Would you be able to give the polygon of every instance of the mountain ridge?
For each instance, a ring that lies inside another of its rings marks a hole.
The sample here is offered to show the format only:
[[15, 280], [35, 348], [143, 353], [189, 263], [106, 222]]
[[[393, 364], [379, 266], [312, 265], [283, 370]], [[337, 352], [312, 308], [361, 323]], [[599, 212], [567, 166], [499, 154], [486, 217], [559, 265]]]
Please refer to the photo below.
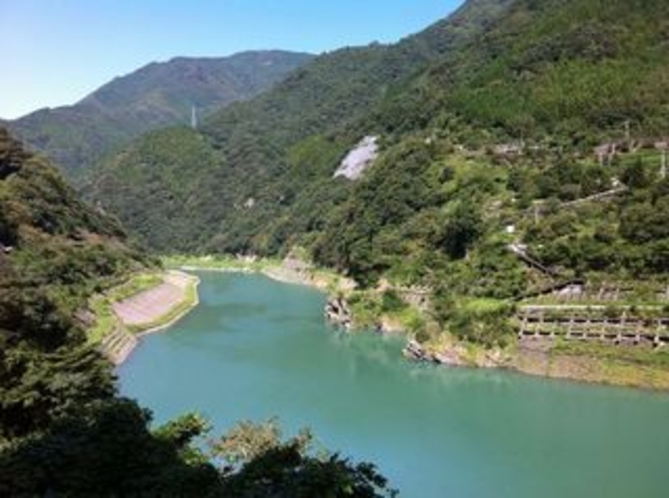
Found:
[[[259, 227], [278, 210], [260, 211], [269, 199], [282, 199], [279, 204], [281, 210], [295, 198], [302, 182], [313, 176], [329, 179], [335, 168], [334, 162], [369, 131], [361, 126], [363, 117], [390, 95], [401, 94], [407, 81], [425, 69], [432, 59], [459, 46], [490, 23], [508, 5], [510, 1], [478, 0], [468, 2], [451, 16], [432, 25], [428, 30], [408, 37], [393, 45], [372, 44], [366, 47], [346, 48], [322, 55], [294, 72], [272, 90], [249, 102], [237, 103], [207, 119], [200, 129], [201, 152], [208, 158], [188, 182], [175, 181], [172, 172], [189, 170], [188, 154], [179, 155], [179, 141], [174, 139], [176, 131], [152, 134], [128, 147], [118, 156], [109, 158], [95, 176], [92, 194], [124, 219], [132, 218], [131, 227], [143, 227], [134, 233], [151, 234], [166, 242], [165, 232], [180, 233], [167, 245], [160, 244], [158, 248], [228, 250], [235, 252], [259, 251], [264, 244], [244, 242], [230, 232], [240, 233], [253, 226], [254, 233], [261, 238]], [[215, 240], [215, 225], [228, 221], [233, 213], [242, 220], [223, 237]], [[344, 187], [339, 182], [331, 189], [323, 182], [325, 199], [339, 195]], [[257, 208], [246, 212], [237, 208], [250, 200], [257, 200]], [[188, 148], [197, 140], [183, 129], [184, 148]], [[139, 210], [134, 207], [140, 199], [156, 208], [151, 210]], [[175, 224], [190, 227], [191, 237], [186, 236]], [[139, 189], [143, 181], [152, 186], [147, 191]], [[281, 188], [266, 187], [282, 182]], [[289, 171], [295, 181], [289, 181], [286, 175]], [[165, 217], [164, 212], [173, 212], [175, 216]], [[124, 182], [124, 176], [134, 181]], [[202, 214], [180, 216], [184, 213]]]
[[190, 122], [192, 106], [196, 107], [200, 119], [233, 102], [250, 98], [272, 86], [293, 70], [311, 58], [310, 54], [271, 50], [243, 52], [226, 57], [176, 57], [166, 62], [150, 63], [126, 75], [117, 77], [70, 106], [41, 109], [20, 118], [3, 122], [17, 136], [34, 149], [44, 153], [60, 166], [71, 181], [80, 179], [92, 165], [106, 154], [140, 134], [160, 127]]
[[[155, 250], [170, 253], [214, 253], [283, 256], [298, 248], [319, 264], [352, 277], [372, 294], [358, 297], [357, 310], [368, 318], [381, 308], [374, 287], [388, 281], [402, 289], [418, 286], [429, 290], [429, 310], [406, 327], [423, 340], [441, 341], [440, 330], [488, 347], [513, 341], [511, 311], [522, 296], [541, 295], [566, 282], [621, 281], [628, 288], [659, 286], [667, 271], [668, 224], [666, 186], [660, 163], [669, 130], [669, 99], [662, 83], [669, 78], [664, 21], [669, 4], [660, 0], [638, 2], [587, 0], [514, 0], [477, 17], [463, 36], [451, 38], [472, 11], [489, 4], [469, 1], [455, 16], [437, 24], [428, 35], [394, 45], [342, 50], [317, 59], [297, 70], [270, 92], [212, 115], [197, 132], [182, 128], [157, 132], [138, 140], [100, 167], [91, 193]], [[343, 158], [365, 137], [376, 137], [380, 155], [356, 182], [333, 177]], [[423, 60], [425, 47], [439, 47], [442, 39], [456, 40]], [[520, 248], [540, 265], [527, 266], [512, 248]], [[665, 362], [641, 352], [641, 362]], [[650, 302], [639, 292], [641, 306]]]
[[[448, 18], [394, 45], [343, 49], [318, 58], [290, 75], [283, 83], [250, 102], [236, 104], [205, 121], [196, 140], [206, 160], [198, 166], [192, 182], [176, 182], [172, 176], [174, 171], [190, 171], [187, 156], [179, 156], [178, 141], [165, 139], [171, 132], [154, 134], [128, 148], [123, 157], [111, 158], [101, 169], [93, 192], [123, 219], [134, 218], [130, 225], [151, 244], [161, 235], [157, 249], [271, 253], [322, 237], [322, 230], [334, 210], [355, 188], [331, 178], [339, 161], [364, 136], [379, 135], [382, 152], [417, 134], [428, 134], [427, 140], [474, 151], [520, 150], [525, 143], [547, 154], [561, 153], [583, 158], [603, 141], [620, 140], [624, 126], [644, 140], [667, 132], [669, 103], [660, 83], [667, 79], [661, 16], [649, 21], [647, 16], [667, 6], [658, 0], [634, 5], [617, 0], [603, 4], [597, 0], [556, 0], [542, 4], [528, 0], [505, 2], [470, 1]], [[138, 211], [134, 198], [156, 202], [156, 212], [167, 212], [166, 199], [182, 198], [174, 218], [156, 220], [151, 210]], [[181, 235], [169, 241], [162, 234], [179, 220], [194, 228], [194, 238]], [[142, 190], [142, 177], [150, 178], [150, 190]], [[171, 156], [167, 164], [157, 156]], [[124, 182], [124, 175], [140, 182]]]

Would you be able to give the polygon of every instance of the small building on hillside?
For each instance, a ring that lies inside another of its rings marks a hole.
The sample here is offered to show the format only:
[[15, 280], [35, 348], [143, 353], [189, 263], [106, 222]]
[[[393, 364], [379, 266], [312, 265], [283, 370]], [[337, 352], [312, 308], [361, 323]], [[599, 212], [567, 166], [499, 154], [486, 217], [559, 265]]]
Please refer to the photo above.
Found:
[[617, 156], [618, 152], [618, 144], [614, 142], [609, 142], [600, 145], [594, 148], [594, 154], [601, 166], [610, 165], [613, 159]]

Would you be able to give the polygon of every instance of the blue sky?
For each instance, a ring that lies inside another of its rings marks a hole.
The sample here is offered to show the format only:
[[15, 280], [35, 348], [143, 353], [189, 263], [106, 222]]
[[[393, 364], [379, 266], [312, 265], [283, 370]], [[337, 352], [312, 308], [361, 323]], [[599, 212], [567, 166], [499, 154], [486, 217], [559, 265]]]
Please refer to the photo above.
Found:
[[116, 76], [126, 74], [152, 61], [164, 61], [176, 56], [222, 56], [249, 49], [283, 49], [319, 53], [344, 46], [364, 45], [374, 41], [391, 42], [422, 29], [453, 11], [463, 0], [334, 0], [323, 2], [303, 0], [0, 0], [0, 118], [14, 118], [39, 108], [71, 104]]

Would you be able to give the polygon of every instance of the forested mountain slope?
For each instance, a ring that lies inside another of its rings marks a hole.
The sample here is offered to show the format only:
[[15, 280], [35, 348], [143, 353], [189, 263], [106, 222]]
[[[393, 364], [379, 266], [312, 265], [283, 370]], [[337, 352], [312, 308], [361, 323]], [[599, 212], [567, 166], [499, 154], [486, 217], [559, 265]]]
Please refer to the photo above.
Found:
[[667, 132], [666, 95], [662, 90], [667, 80], [667, 3], [654, 0], [647, 1], [551, 0], [540, 2], [517, 0], [498, 23], [467, 49], [454, 54], [432, 69], [430, 79], [434, 85], [454, 84], [455, 88], [448, 91], [442, 107], [463, 117], [485, 131], [503, 127], [507, 134], [519, 138], [526, 136], [537, 139], [546, 136], [562, 139], [567, 146], [610, 137], [611, 128], [619, 130], [624, 120], [629, 120], [635, 135], [656, 136]]
[[278, 51], [241, 52], [224, 58], [176, 58], [164, 63], [152, 63], [128, 75], [114, 79], [74, 105], [40, 110], [6, 124], [14, 133], [33, 148], [44, 153], [60, 166], [70, 179], [78, 179], [86, 168], [117, 147], [150, 130], [178, 124], [190, 124], [193, 105], [201, 119], [233, 102], [251, 98], [269, 88], [313, 56], [307, 54]]
[[[658, 139], [669, 130], [668, 95], [663, 89], [669, 75], [665, 16], [668, 6], [663, 1], [517, 0], [510, 2], [470, 1], [449, 18], [395, 45], [341, 50], [313, 60], [269, 93], [214, 115], [198, 134], [180, 128], [146, 136], [109, 161], [98, 172], [93, 195], [125, 221], [135, 234], [158, 250], [275, 254], [298, 244], [312, 249], [318, 260], [361, 277], [377, 275], [395, 265], [387, 248], [400, 246], [398, 261], [409, 251], [413, 259], [451, 257], [439, 248], [450, 220], [474, 209], [472, 223], [485, 215], [485, 203], [510, 201], [519, 196], [525, 204], [546, 196], [572, 197], [607, 188], [620, 170], [603, 171], [590, 161], [594, 145], [635, 137], [639, 143]], [[341, 159], [363, 136], [379, 135], [383, 154], [361, 182], [331, 178]], [[499, 167], [499, 151], [521, 152], [515, 166]], [[511, 208], [506, 220], [511, 223], [520, 215]], [[472, 239], [482, 228], [468, 228]], [[455, 247], [454, 254], [462, 254], [465, 247]]]
[[[284, 442], [279, 437], [279, 429], [270, 424], [241, 426], [213, 452], [218, 459], [235, 454], [235, 466], [222, 471], [211, 462], [212, 454], [191, 442], [208, 431], [208, 423], [196, 414], [188, 414], [157, 428], [150, 428], [151, 414], [134, 401], [118, 397], [111, 366], [88, 342], [85, 331], [91, 318], [86, 311], [88, 298], [136, 271], [155, 265], [145, 254], [128, 246], [118, 222], [82, 203], [53, 167], [27, 150], [0, 127], [0, 496], [185, 496], [214, 497], [275, 496], [280, 497], [329, 495], [368, 498], [390, 496], [385, 480], [370, 463], [355, 464], [336, 455], [321, 459], [309, 452], [306, 446], [310, 439], [306, 434]], [[254, 438], [262, 442], [255, 448]]]
[[[454, 16], [395, 46], [343, 50], [314, 60], [269, 93], [214, 115], [198, 133], [178, 128], [144, 137], [100, 168], [93, 195], [122, 218], [139, 238], [162, 252], [243, 253], [280, 256], [300, 245], [316, 262], [352, 276], [370, 292], [353, 295], [351, 305], [360, 323], [373, 326], [384, 313], [395, 313], [412, 336], [438, 350], [455, 337], [488, 347], [514, 345], [521, 321], [515, 303], [541, 295], [551, 303], [569, 283], [582, 290], [585, 301], [599, 306], [609, 284], [621, 290], [606, 315], [625, 322], [628, 308], [642, 310], [639, 323], [661, 323], [669, 259], [669, 212], [667, 166], [669, 127], [667, 5], [666, 1], [514, 0], [506, 8], [484, 9], [489, 3], [467, 2]], [[585, 346], [587, 361], [615, 358], [622, 371], [636, 372], [638, 365], [656, 365], [663, 376], [669, 367], [666, 353], [654, 353], [653, 345], [636, 351], [611, 346]], [[333, 177], [345, 155], [364, 137], [378, 137], [380, 155], [359, 181]], [[422, 311], [416, 316], [398, 297], [422, 298]], [[622, 377], [615, 382], [646, 386], [654, 384]], [[564, 333], [575, 316], [562, 316]], [[609, 330], [616, 344], [622, 342], [616, 330]], [[648, 332], [656, 346], [663, 338]]]
[[[388, 243], [397, 246], [397, 260], [422, 253], [417, 247], [430, 248], [431, 267], [446, 252], [448, 257], [463, 256], [467, 247], [453, 247], [454, 231], [461, 232], [463, 245], [470, 246], [475, 240], [492, 242], [505, 225], [526, 223], [531, 204], [543, 200], [568, 201], [610, 189], [622, 180], [631, 189], [648, 187], [661, 179], [659, 170], [662, 144], [669, 133], [669, 99], [661, 83], [669, 78], [667, 43], [664, 17], [669, 5], [660, 1], [639, 2], [576, 0], [537, 2], [517, 0], [493, 26], [468, 47], [447, 56], [414, 81], [409, 91], [385, 102], [367, 121], [368, 127], [384, 125], [388, 144], [384, 156], [341, 206], [341, 210], [330, 216], [326, 235], [317, 237], [316, 252], [324, 262], [362, 274], [378, 273], [392, 265]], [[595, 254], [581, 244], [568, 244], [563, 238], [562, 258], [551, 252], [558, 240], [535, 226], [526, 233], [551, 262], [583, 272], [598, 266], [582, 262]], [[598, 203], [583, 204], [580, 231], [574, 224], [576, 216], [560, 230], [571, 237], [593, 236], [602, 252], [615, 231], [633, 232], [611, 219], [609, 224], [602, 219]], [[601, 268], [632, 268], [632, 262], [622, 263], [623, 254], [638, 254], [634, 241]], [[501, 275], [507, 283], [517, 281], [516, 293], [527, 284], [522, 278], [514, 280], [509, 273], [492, 271], [481, 282]], [[642, 198], [631, 195], [620, 200], [619, 215]], [[594, 148], [603, 142], [611, 153], [597, 160]], [[494, 251], [479, 244], [481, 256], [489, 257]], [[600, 236], [591, 233], [598, 218]], [[496, 251], [505, 251], [503, 242]]]
[[[111, 366], [88, 344], [81, 321], [77, 318], [91, 293], [105, 288], [129, 272], [149, 264], [144, 255], [125, 245], [123, 233], [116, 222], [94, 211], [77, 199], [55, 169], [22, 148], [4, 129], [0, 129], [0, 495], [7, 496], [77, 495], [96, 494], [105, 488], [112, 494], [151, 489], [169, 489], [171, 484], [185, 491], [188, 480], [202, 479], [202, 484], [216, 478], [204, 465], [189, 466], [178, 457], [178, 444], [153, 438], [147, 428], [148, 416], [133, 402], [116, 398]], [[124, 475], [134, 465], [146, 480], [130, 484], [131, 474]], [[166, 472], [175, 472], [172, 482]], [[114, 462], [127, 461], [131, 467]]]
[[296, 71], [273, 90], [247, 103], [237, 104], [213, 116], [197, 134], [185, 129], [153, 133], [136, 142], [104, 164], [96, 176], [93, 194], [108, 209], [119, 215], [143, 240], [162, 251], [195, 250], [268, 253], [276, 251], [287, 242], [281, 224], [306, 202], [319, 200], [313, 212], [306, 214], [316, 230], [328, 215], [330, 203], [346, 195], [348, 188], [344, 181], [332, 182], [331, 177], [344, 153], [365, 134], [381, 131], [381, 126], [368, 127], [363, 120], [381, 102], [404, 94], [410, 81], [441, 56], [464, 46], [493, 22], [510, 2], [494, 0], [469, 1], [450, 17], [420, 33], [391, 46], [375, 45], [359, 48], [346, 48], [319, 57]]

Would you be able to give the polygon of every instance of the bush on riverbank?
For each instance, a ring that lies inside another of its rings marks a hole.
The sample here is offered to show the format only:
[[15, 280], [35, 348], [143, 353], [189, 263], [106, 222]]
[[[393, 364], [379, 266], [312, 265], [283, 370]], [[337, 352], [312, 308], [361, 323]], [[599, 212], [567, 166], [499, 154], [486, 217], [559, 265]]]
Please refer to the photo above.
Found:
[[510, 320], [512, 314], [514, 310], [512, 306], [506, 302], [493, 300], [479, 299], [475, 300], [467, 300], [459, 302], [453, 301], [446, 303], [442, 301], [439, 305], [447, 307], [438, 310], [437, 315], [442, 327], [458, 338], [476, 344], [482, 345], [489, 348], [498, 346], [503, 347], [507, 345], [513, 333], [513, 329]]

